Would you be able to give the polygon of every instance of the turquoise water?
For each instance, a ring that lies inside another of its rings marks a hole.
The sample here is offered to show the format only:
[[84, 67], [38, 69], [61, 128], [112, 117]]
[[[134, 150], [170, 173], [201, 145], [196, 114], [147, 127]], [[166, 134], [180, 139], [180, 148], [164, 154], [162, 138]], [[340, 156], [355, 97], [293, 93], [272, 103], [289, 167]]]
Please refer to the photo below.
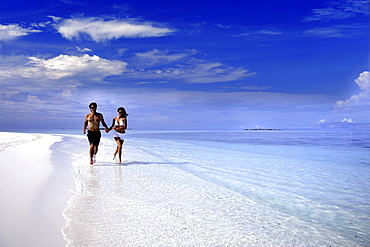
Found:
[[[370, 244], [370, 141], [370, 132], [329, 131], [325, 132], [302, 131], [250, 132], [209, 132], [136, 133], [132, 137], [149, 139], [161, 146], [154, 148], [170, 160], [176, 157], [180, 160], [189, 162], [177, 167], [202, 179], [228, 189], [245, 197], [260, 205], [267, 206], [274, 212], [278, 211], [292, 217], [297, 217], [305, 224], [325, 228], [338, 234], [338, 238], [347, 238], [365, 246]], [[161, 145], [163, 141], [175, 142], [179, 145]]]
[[99, 150], [97, 163], [93, 166], [88, 165], [87, 152], [88, 145], [85, 137], [77, 130], [62, 134], [75, 134], [54, 145], [74, 158], [73, 166], [75, 170], [77, 194], [70, 199], [69, 205], [64, 213], [69, 223], [63, 231], [71, 246], [104, 246], [108, 243], [114, 246], [370, 246], [370, 131], [328, 131], [324, 132], [302, 131], [128, 131], [125, 143], [123, 166], [111, 162], [115, 144], [109, 134], [104, 134]]

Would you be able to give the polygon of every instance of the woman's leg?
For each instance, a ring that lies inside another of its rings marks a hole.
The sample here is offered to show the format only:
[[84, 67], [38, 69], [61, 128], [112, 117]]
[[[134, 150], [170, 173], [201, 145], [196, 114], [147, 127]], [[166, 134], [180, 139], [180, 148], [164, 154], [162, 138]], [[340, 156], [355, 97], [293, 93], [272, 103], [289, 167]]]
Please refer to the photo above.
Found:
[[119, 139], [118, 137], [114, 137], [115, 142], [116, 140], [117, 146], [114, 153], [114, 158], [112, 159], [115, 159], [116, 154], [117, 156], [118, 150], [118, 143], [117, 143]]
[[119, 158], [118, 163], [121, 164], [122, 164], [122, 149], [124, 140], [123, 142], [123, 140], [119, 140], [120, 145], [118, 146], [119, 150], [118, 149]]
[[123, 142], [125, 142], [118, 137], [116, 137], [114, 138], [117, 144], [117, 146], [116, 150], [114, 154], [114, 157], [118, 152], [118, 163], [121, 164], [122, 162], [122, 158], [121, 160], [122, 154], [122, 150]]

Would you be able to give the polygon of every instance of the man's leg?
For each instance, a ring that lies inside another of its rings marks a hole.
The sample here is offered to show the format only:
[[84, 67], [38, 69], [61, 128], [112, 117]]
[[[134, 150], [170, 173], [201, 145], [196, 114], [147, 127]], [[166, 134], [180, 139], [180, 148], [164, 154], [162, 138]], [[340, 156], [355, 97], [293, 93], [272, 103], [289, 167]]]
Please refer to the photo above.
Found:
[[89, 135], [88, 135], [90, 143], [89, 156], [90, 154], [90, 164], [91, 164], [95, 163], [95, 157], [98, 151], [98, 147], [100, 142], [101, 135], [100, 131], [98, 132], [89, 132]]
[[97, 154], [100, 141], [101, 137], [101, 132], [99, 131], [97, 132], [96, 141], [93, 143], [95, 144], [94, 147], [94, 163], [95, 161], [95, 157]]
[[95, 145], [92, 143], [90, 143], [89, 153], [90, 159], [90, 164], [93, 164], [94, 163], [95, 149]]
[[98, 151], [98, 145], [95, 145], [94, 148], [94, 157], [95, 157]]

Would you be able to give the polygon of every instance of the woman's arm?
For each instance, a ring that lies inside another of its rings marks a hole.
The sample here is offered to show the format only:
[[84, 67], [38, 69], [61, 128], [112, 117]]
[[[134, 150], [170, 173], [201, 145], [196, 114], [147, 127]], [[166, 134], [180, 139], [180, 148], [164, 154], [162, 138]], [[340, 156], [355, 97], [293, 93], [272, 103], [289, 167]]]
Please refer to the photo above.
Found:
[[113, 118], [111, 127], [108, 128], [108, 132], [107, 133], [111, 130], [113, 129], [115, 123], [115, 119], [117, 118]]
[[127, 129], [127, 118], [125, 116], [124, 121], [124, 129]]

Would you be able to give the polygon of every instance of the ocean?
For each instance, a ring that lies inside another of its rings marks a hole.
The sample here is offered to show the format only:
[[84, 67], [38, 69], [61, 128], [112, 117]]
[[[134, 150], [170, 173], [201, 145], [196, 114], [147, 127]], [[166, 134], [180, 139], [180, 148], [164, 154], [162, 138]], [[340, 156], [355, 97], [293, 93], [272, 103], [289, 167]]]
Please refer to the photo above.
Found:
[[87, 154], [88, 145], [85, 136], [65, 136], [63, 142], [57, 143], [55, 149], [73, 158], [72, 166], [75, 172], [76, 193], [69, 201], [64, 215], [68, 222], [63, 232], [70, 246], [370, 246], [370, 131], [150, 131], [128, 130], [123, 150], [123, 165], [118, 165], [112, 160], [115, 143], [109, 134], [104, 134], [95, 166], [89, 166]]

